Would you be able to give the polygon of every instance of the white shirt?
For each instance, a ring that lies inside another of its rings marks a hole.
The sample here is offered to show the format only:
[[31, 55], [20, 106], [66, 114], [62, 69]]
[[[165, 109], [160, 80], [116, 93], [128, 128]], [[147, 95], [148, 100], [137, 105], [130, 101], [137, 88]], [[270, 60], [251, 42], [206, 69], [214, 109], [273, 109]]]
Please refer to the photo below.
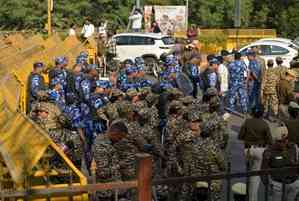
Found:
[[102, 26], [98, 27], [98, 33], [101, 35], [106, 36], [106, 31], [107, 23], [106, 23]]
[[76, 35], [76, 31], [72, 28], [70, 28], [69, 31], [69, 36], [75, 36]]
[[226, 66], [222, 64], [220, 64], [218, 70], [218, 72], [220, 76], [221, 82], [221, 87], [220, 85], [221, 91], [221, 92], [225, 92], [228, 91], [228, 71]]
[[135, 14], [129, 17], [129, 20], [132, 20], [132, 29], [141, 29], [142, 27], [142, 18], [143, 18], [141, 14], [140, 13], [136, 13], [138, 14]]
[[93, 24], [88, 24], [90, 25], [85, 24], [82, 29], [81, 34], [83, 34], [84, 37], [87, 38], [93, 35], [95, 30], [95, 28]]

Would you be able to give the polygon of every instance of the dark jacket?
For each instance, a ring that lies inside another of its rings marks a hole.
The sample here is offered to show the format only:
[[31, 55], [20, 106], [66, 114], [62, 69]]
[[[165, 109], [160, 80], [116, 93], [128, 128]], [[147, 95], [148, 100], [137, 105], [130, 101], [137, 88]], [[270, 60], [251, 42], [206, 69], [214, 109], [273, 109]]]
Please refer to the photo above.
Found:
[[245, 145], [267, 145], [272, 143], [272, 138], [271, 134], [270, 129], [267, 123], [262, 119], [254, 118], [250, 118], [252, 119], [246, 119], [242, 126], [238, 137], [240, 141], [241, 140], [244, 141]]
[[288, 130], [288, 138], [290, 142], [298, 144], [299, 142], [299, 119], [291, 119], [289, 120], [285, 120], [284, 122]]
[[[297, 152], [295, 144], [291, 143], [290, 143], [284, 148], [283, 148], [277, 144], [272, 145], [264, 151], [261, 169], [272, 169], [277, 168], [290, 167], [298, 165], [298, 159]], [[287, 172], [273, 173], [270, 176], [272, 180], [279, 182], [283, 182], [287, 184], [292, 183], [297, 179], [298, 173], [297, 171], [288, 170]], [[264, 174], [261, 178], [261, 179], [264, 184], [268, 183], [268, 176]]]

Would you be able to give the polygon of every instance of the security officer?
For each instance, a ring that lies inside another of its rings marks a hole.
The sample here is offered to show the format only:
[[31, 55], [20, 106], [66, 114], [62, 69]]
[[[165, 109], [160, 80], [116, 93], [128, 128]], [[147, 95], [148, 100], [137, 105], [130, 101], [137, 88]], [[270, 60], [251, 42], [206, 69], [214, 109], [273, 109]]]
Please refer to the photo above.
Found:
[[88, 103], [91, 95], [94, 91], [96, 86], [96, 81], [98, 78], [98, 73], [96, 69], [92, 68], [85, 70], [85, 73], [86, 71], [84, 78], [81, 80], [79, 92], [80, 99], [86, 103]]
[[134, 66], [134, 62], [130, 59], [127, 59], [123, 62], [122, 67], [118, 72], [117, 77], [117, 87], [120, 89], [122, 89], [122, 85], [124, 85], [127, 81], [128, 77], [127, 76], [126, 70], [129, 68]]
[[130, 89], [137, 89], [139, 86], [137, 82], [134, 80], [137, 78], [138, 74], [138, 68], [136, 66], [133, 66], [126, 68], [126, 79], [121, 82], [120, 86], [119, 86], [121, 90], [125, 92], [129, 90]]
[[41, 75], [44, 68], [44, 64], [41, 62], [37, 62], [33, 64], [33, 70], [29, 76], [28, 79], [28, 88], [27, 86], [28, 94], [28, 102], [27, 113], [31, 112], [32, 104], [37, 101], [37, 94], [39, 91], [46, 90], [44, 79], [45, 78]]
[[84, 72], [83, 74], [82, 69], [83, 65], [81, 64], [75, 64], [73, 67], [72, 71], [68, 73], [67, 79], [66, 96], [69, 94], [74, 94], [78, 100], [80, 98], [79, 95], [81, 81], [82, 81], [84, 77]]
[[55, 58], [55, 67], [49, 71], [48, 78], [49, 76], [49, 82], [50, 88], [53, 87], [54, 84], [52, 83], [53, 81], [53, 79], [59, 80], [60, 84], [61, 84], [62, 88], [65, 92], [66, 88], [67, 80], [67, 70], [65, 68], [66, 62], [66, 58], [62, 56]]
[[256, 57], [256, 52], [252, 51], [254, 50], [250, 50], [247, 52], [247, 56], [249, 61], [249, 67], [248, 65], [249, 73], [249, 78], [248, 85], [249, 91], [248, 89], [249, 99], [249, 109], [251, 109], [260, 103], [260, 92], [262, 77], [262, 68]]
[[299, 127], [299, 118], [298, 120], [299, 114], [299, 105], [295, 102], [290, 102], [288, 109], [289, 115], [290, 115], [290, 119], [287, 119], [283, 121], [288, 130], [288, 138], [289, 142], [291, 142], [297, 144], [299, 147], [299, 137], [298, 133]]
[[[249, 168], [251, 170], [259, 170], [261, 165], [262, 159], [262, 155], [267, 145], [272, 144], [272, 138], [271, 134], [270, 129], [266, 121], [263, 120], [264, 111], [262, 106], [259, 105], [252, 109], [252, 114], [253, 118], [247, 119], [245, 121], [241, 127], [240, 132], [238, 137], [240, 141], [244, 141], [245, 147], [245, 154], [248, 158]], [[259, 177], [250, 177], [249, 185], [249, 193], [250, 201], [257, 201], [258, 189], [260, 181]]]
[[278, 90], [279, 108], [279, 116], [281, 119], [285, 119], [289, 118], [288, 111], [288, 107], [289, 103], [295, 99], [293, 91], [293, 86], [295, 79], [296, 81], [297, 76], [296, 72], [295, 72], [292, 70], [287, 70], [285, 76], [283, 80], [281, 80], [278, 86]]
[[200, 65], [201, 59], [200, 55], [195, 55], [191, 57], [190, 62], [187, 63], [185, 67], [186, 69], [187, 74], [192, 82], [193, 86], [193, 96], [195, 99], [198, 95], [200, 83], [200, 71], [199, 67]]
[[203, 93], [205, 94], [208, 88], [216, 88], [219, 93], [220, 91], [220, 87], [221, 81], [218, 72], [218, 70], [220, 63], [217, 58], [213, 57], [215, 58], [211, 58], [210, 62], [209, 60], [209, 64], [210, 66], [202, 73], [201, 74], [201, 78], [203, 83], [202, 88], [203, 86]]
[[235, 57], [235, 61], [231, 62], [228, 66], [229, 76], [230, 77], [229, 82], [229, 96], [228, 94], [229, 100], [229, 106], [228, 106], [231, 111], [235, 110], [235, 105], [238, 99], [240, 102], [241, 110], [243, 113], [247, 113], [248, 109], [247, 110], [248, 104], [248, 98], [245, 84], [246, 80], [245, 76], [246, 70], [246, 64], [241, 59], [241, 54], [236, 52]]
[[278, 100], [277, 89], [280, 79], [280, 77], [278, 73], [277, 74], [277, 69], [273, 68], [274, 64], [273, 60], [268, 60], [268, 68], [265, 72], [263, 81], [261, 87], [262, 93], [261, 91], [262, 98], [262, 102], [264, 106], [265, 110], [265, 113], [267, 117], [277, 117], [278, 113], [278, 104], [279, 104]]
[[[271, 169], [278, 168], [276, 169], [287, 167], [298, 167], [298, 153], [297, 148], [295, 144], [288, 141], [288, 132], [287, 128], [282, 126], [283, 127], [277, 127], [273, 133], [274, 144], [265, 150], [263, 154], [263, 158], [261, 166], [262, 169]], [[298, 171], [294, 169], [295, 170], [288, 170], [287, 172], [271, 173], [270, 176], [266, 175], [261, 176], [262, 181], [265, 185], [270, 184], [272, 188], [272, 199], [270, 200], [277, 201], [283, 200], [290, 201], [294, 201], [297, 194], [299, 190]], [[282, 200], [283, 182], [285, 185], [285, 196]]]

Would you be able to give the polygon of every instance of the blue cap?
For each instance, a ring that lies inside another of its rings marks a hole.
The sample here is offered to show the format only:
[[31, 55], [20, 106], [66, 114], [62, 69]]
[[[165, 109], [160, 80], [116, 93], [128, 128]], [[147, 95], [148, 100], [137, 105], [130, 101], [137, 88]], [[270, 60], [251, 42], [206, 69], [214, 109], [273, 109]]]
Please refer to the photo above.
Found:
[[87, 62], [87, 58], [80, 56], [79, 55], [76, 59], [76, 64], [85, 64]]
[[44, 66], [45, 65], [41, 62], [35, 62], [33, 65], [34, 68], [43, 68]]
[[219, 60], [216, 58], [214, 58], [209, 61], [209, 62], [211, 65], [214, 64], [220, 64]]
[[112, 88], [112, 85], [110, 81], [104, 80], [97, 80], [96, 83], [96, 87], [104, 88], [105, 89]]
[[62, 56], [60, 56], [56, 58], [55, 61], [56, 65], [62, 64], [66, 64], [65, 63], [66, 58]]
[[135, 60], [135, 64], [138, 65], [143, 65], [145, 62], [143, 58], [141, 57], [136, 57]]
[[80, 52], [79, 56], [84, 58], [88, 58], [88, 53], [84, 51], [83, 51], [81, 52]]
[[126, 70], [126, 74], [130, 74], [138, 72], [138, 68], [134, 66], [130, 66], [132, 67], [128, 67]]
[[248, 56], [256, 56], [256, 52], [254, 50], [250, 49], [246, 52], [247, 57]]

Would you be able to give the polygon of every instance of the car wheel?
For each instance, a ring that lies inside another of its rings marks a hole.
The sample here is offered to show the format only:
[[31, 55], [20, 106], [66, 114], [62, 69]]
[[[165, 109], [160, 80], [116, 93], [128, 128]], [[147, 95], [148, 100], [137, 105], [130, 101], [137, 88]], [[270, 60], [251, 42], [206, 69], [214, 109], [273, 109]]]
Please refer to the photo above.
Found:
[[153, 57], [146, 57], [144, 58], [145, 64], [145, 69], [144, 69], [146, 74], [148, 74], [155, 75], [157, 78], [159, 71], [159, 65], [157, 59], [156, 59]]

